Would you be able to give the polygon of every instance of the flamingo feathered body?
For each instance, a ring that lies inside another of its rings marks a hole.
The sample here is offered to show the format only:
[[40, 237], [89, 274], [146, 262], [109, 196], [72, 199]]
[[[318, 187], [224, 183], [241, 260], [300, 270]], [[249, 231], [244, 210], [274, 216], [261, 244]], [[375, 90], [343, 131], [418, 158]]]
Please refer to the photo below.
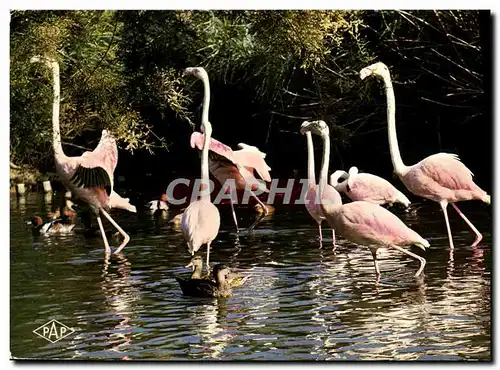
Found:
[[[320, 242], [320, 248], [322, 244], [322, 222], [325, 218], [321, 205], [322, 202], [331, 202], [338, 205], [342, 204], [341, 196], [332, 186], [327, 184], [327, 176], [329, 164], [329, 151], [330, 147], [329, 136], [329, 129], [324, 121], [313, 121], [311, 122], [305, 121], [301, 126], [300, 132], [306, 136], [308, 152], [308, 187], [305, 196], [305, 205], [307, 210], [313, 219], [317, 222]], [[316, 184], [315, 173], [314, 152], [312, 132], [322, 137], [323, 141], [323, 154], [321, 171], [319, 184]], [[334, 249], [336, 245], [335, 230], [332, 226], [332, 242]], [[320, 186], [322, 186], [322, 192], [320, 198]]]
[[[263, 215], [252, 224], [248, 229], [250, 232], [269, 212], [266, 206], [257, 196], [254, 192], [258, 189], [263, 192], [267, 192], [267, 188], [263, 182], [257, 180], [254, 175], [254, 170], [257, 171], [264, 181], [271, 181], [269, 172], [270, 168], [266, 163], [264, 159], [266, 155], [255, 147], [245, 144], [239, 143], [240, 150], [234, 151], [226, 145], [214, 139], [209, 140], [210, 154], [210, 171], [225, 188], [227, 179], [235, 182], [235, 191], [240, 190], [248, 191], [251, 196], [260, 204], [264, 211]], [[204, 99], [202, 113], [202, 123], [209, 122], [208, 118], [210, 95], [210, 88], [208, 76], [206, 72], [203, 68], [188, 68], [189, 73], [193, 73], [203, 81], [204, 91]], [[191, 135], [191, 146], [200, 149], [204, 146], [205, 141], [202, 133], [196, 132]], [[233, 219], [238, 232], [238, 224], [233, 202], [237, 194], [231, 194], [231, 204]]]
[[395, 215], [386, 209], [370, 202], [362, 201], [356, 201], [342, 205], [338, 211], [327, 215], [329, 219], [341, 235], [353, 242], [361, 245], [370, 246], [374, 245], [381, 246], [400, 245], [398, 246], [417, 245], [421, 245], [428, 248], [429, 243], [418, 234], [407, 226]]
[[[264, 211], [263, 217], [268, 214], [268, 210], [266, 206], [258, 197], [254, 192], [268, 192], [265, 182], [271, 182], [270, 168], [265, 161], [266, 154], [262, 152], [257, 148], [243, 143], [238, 144], [239, 150], [234, 151], [228, 146], [215, 139], [210, 138], [209, 171], [220, 183], [224, 187], [228, 180], [233, 180], [235, 184], [234, 190], [239, 191], [248, 191], [253, 198], [260, 204]], [[201, 132], [194, 132], [191, 137], [191, 146], [201, 150], [203, 146], [204, 136]], [[233, 203], [231, 200], [231, 204], [233, 215], [233, 219], [238, 230], [238, 225]], [[259, 218], [248, 230], [252, 230], [260, 220]], [[255, 177], [255, 171], [261, 177], [262, 181]], [[236, 197], [235, 193], [232, 198]]]
[[[201, 129], [204, 131], [201, 161], [201, 181], [202, 193], [200, 198], [191, 203], [182, 214], [181, 225], [184, 237], [187, 243], [189, 252], [193, 255], [203, 244], [207, 244], [207, 257], [206, 262], [207, 268], [210, 272], [209, 257], [211, 244], [218, 234], [220, 226], [220, 216], [219, 211], [215, 205], [210, 201], [209, 184], [209, 167], [208, 163], [209, 149], [212, 143], [211, 139], [212, 127], [208, 119], [208, 107], [210, 99], [210, 91], [207, 83], [208, 79], [208, 75], [204, 69], [199, 67], [194, 68], [186, 68], [185, 73], [191, 74], [200, 79], [204, 82], [204, 113], [202, 117]], [[191, 137], [191, 144], [193, 147], [193, 137]]]
[[220, 215], [216, 206], [208, 199], [201, 198], [191, 203], [186, 209], [182, 217], [181, 225], [188, 247], [190, 253], [193, 254], [199, 250], [201, 246], [205, 244], [209, 245], [216, 237], [218, 233], [220, 225]]
[[[61, 181], [75, 197], [87, 203], [96, 210], [103, 209], [109, 211], [111, 207], [109, 205], [114, 179], [113, 174], [116, 167], [118, 154], [115, 139], [105, 130], [103, 130], [99, 144], [94, 151], [84, 153], [78, 157], [68, 157], [64, 155], [56, 155], [56, 171]], [[89, 186], [91, 181], [95, 181], [96, 186]], [[85, 178], [95, 176], [95, 180]]]
[[[100, 217], [101, 212], [124, 237], [124, 240], [114, 253], [120, 252], [131, 239], [112, 218], [108, 213], [110, 208], [118, 204], [122, 205], [123, 198], [113, 192], [114, 171], [116, 167], [118, 158], [118, 152], [115, 139], [106, 129], [102, 131], [101, 138], [96, 148], [92, 151], [87, 151], [80, 156], [70, 157], [65, 155], [62, 148], [59, 121], [60, 99], [60, 85], [59, 64], [56, 60], [45, 57], [32, 57], [31, 62], [45, 61], [53, 73], [53, 112], [52, 116], [53, 136], [53, 144], [55, 159], [56, 171], [62, 183], [75, 197], [90, 205], [96, 214], [105, 246], [106, 256], [111, 252]], [[113, 193], [112, 201], [110, 206], [110, 197]]]
[[[345, 194], [353, 201], [366, 201], [380, 205], [387, 204], [400, 203], [407, 207], [412, 203], [402, 192], [397, 189], [388, 181], [378, 176], [367, 173], [358, 173], [351, 168], [349, 173], [339, 170], [333, 173], [330, 178], [330, 183], [336, 190]], [[337, 182], [342, 175], [348, 177], [343, 182]]]
[[477, 199], [490, 205], [491, 197], [472, 180], [472, 173], [459, 159], [457, 155], [446, 153], [440, 153], [429, 156], [413, 166], [406, 166], [402, 161], [397, 139], [395, 116], [395, 96], [389, 71], [385, 64], [378, 62], [360, 70], [360, 78], [364, 79], [371, 75], [381, 77], [385, 85], [387, 104], [387, 115], [389, 144], [394, 171], [409, 190], [416, 195], [438, 202], [443, 210], [451, 250], [454, 249], [453, 240], [446, 207], [451, 203], [453, 207], [475, 233], [476, 237], [472, 247], [476, 246], [482, 239], [482, 235], [460, 210], [455, 203], [461, 201]]
[[[314, 220], [320, 225], [325, 219], [319, 200], [319, 184], [312, 184], [308, 185], [308, 189], [305, 196], [306, 204], [306, 208], [309, 213]], [[322, 196], [322, 200], [326, 200], [337, 199], [339, 194], [332, 186], [328, 185], [324, 189]]]
[[437, 202], [446, 201], [450, 203], [469, 200], [479, 200], [489, 202], [489, 197], [487, 193], [474, 183], [472, 173], [459, 159], [457, 155], [445, 153], [440, 153], [429, 156], [411, 167], [400, 177], [405, 186], [414, 194]]
[[344, 237], [354, 243], [370, 247], [374, 261], [376, 271], [378, 276], [380, 273], [377, 262], [376, 253], [377, 249], [381, 247], [393, 248], [402, 252], [420, 261], [420, 267], [415, 276], [420, 275], [426, 263], [425, 259], [402, 248], [404, 246], [415, 245], [420, 247], [425, 250], [430, 245], [428, 241], [423, 238], [417, 233], [408, 227], [396, 216], [384, 208], [376, 204], [365, 201], [355, 201], [341, 206], [335, 205], [329, 205], [322, 203], [322, 207], [326, 218], [329, 224]]
[[[271, 181], [270, 168], [264, 160], [266, 154], [254, 147], [241, 143], [237, 145], [242, 149], [234, 151], [228, 146], [213, 138], [210, 138], [209, 172], [223, 185], [229, 179], [235, 179], [236, 190], [245, 190], [245, 186], [249, 186], [250, 190], [262, 189], [263, 191], [267, 191], [266, 187], [255, 176], [255, 171], [266, 183]], [[202, 150], [204, 141], [204, 134], [195, 131], [191, 136], [191, 147]]]

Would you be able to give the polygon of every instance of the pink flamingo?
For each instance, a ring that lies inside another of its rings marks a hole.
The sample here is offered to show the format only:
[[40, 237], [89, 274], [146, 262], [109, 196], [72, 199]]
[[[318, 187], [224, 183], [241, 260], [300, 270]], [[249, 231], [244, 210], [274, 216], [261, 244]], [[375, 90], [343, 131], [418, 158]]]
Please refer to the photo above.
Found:
[[[201, 189], [202, 191], [200, 199], [193, 202], [187, 207], [182, 216], [181, 225], [184, 236], [187, 242], [188, 248], [192, 256], [203, 244], [207, 244], [207, 268], [210, 272], [209, 258], [211, 242], [216, 238], [220, 225], [220, 216], [219, 211], [215, 205], [211, 203], [210, 196], [208, 156], [212, 127], [208, 120], [208, 112], [203, 111], [201, 129], [205, 135], [205, 141], [202, 149], [201, 162]], [[187, 68], [184, 72], [203, 80], [208, 78], [206, 71], [202, 68]], [[209, 104], [209, 91], [205, 85], [204, 104]]]
[[[211, 137], [209, 146], [210, 150], [209, 164], [210, 172], [220, 183], [224, 187], [227, 180], [235, 180], [235, 191], [248, 191], [250, 195], [254, 198], [264, 211], [263, 215], [252, 224], [247, 230], [250, 231], [269, 213], [268, 209], [264, 203], [258, 198], [254, 191], [268, 192], [265, 183], [256, 179], [254, 175], [255, 170], [266, 183], [271, 181], [270, 168], [265, 161], [266, 154], [262, 152], [256, 147], [241, 143], [237, 145], [241, 150], [234, 151], [228, 146], [212, 138]], [[204, 97], [202, 116], [208, 122], [209, 99], [210, 89], [208, 75], [202, 67], [197, 69], [204, 71], [198, 75], [202, 79], [204, 86]], [[202, 150], [205, 142], [203, 134], [198, 132], [194, 132], [191, 137], [191, 146]], [[232, 194], [231, 205], [233, 218], [237, 231], [238, 229], [238, 224], [233, 202], [237, 194]]]
[[[305, 205], [308, 212], [318, 224], [320, 247], [322, 246], [322, 230], [321, 225], [325, 217], [321, 208], [319, 199], [325, 199], [333, 201], [336, 204], [342, 204], [341, 197], [339, 193], [331, 186], [327, 184], [327, 178], [329, 163], [330, 144], [329, 133], [329, 129], [327, 125], [324, 121], [304, 121], [301, 126], [300, 133], [306, 135], [308, 152], [308, 189], [305, 198]], [[322, 137], [323, 141], [323, 152], [322, 165], [320, 175], [319, 185], [316, 184], [315, 175], [314, 150], [312, 136], [312, 132]], [[336, 246], [335, 229], [332, 227], [333, 248]], [[319, 186], [323, 186], [323, 198], [319, 198]]]
[[416, 277], [420, 275], [426, 263], [424, 258], [406, 250], [402, 246], [416, 245], [424, 250], [430, 246], [429, 242], [414, 231], [406, 226], [399, 218], [384, 208], [376, 204], [365, 201], [355, 201], [347, 204], [341, 205], [325, 202], [321, 203], [322, 210], [329, 224], [332, 227], [345, 238], [354, 243], [367, 246], [370, 248], [373, 258], [377, 276], [380, 275], [376, 254], [378, 249], [382, 247], [395, 249], [420, 261], [420, 267], [414, 276]]
[[335, 171], [330, 177], [330, 183], [336, 190], [345, 194], [353, 201], [362, 200], [381, 205], [388, 203], [391, 207], [393, 203], [400, 203], [407, 207], [410, 205], [409, 199], [389, 182], [381, 177], [367, 173], [358, 173], [357, 167], [351, 167], [348, 173], [342, 170]]
[[476, 228], [456, 206], [454, 202], [477, 199], [490, 204], [490, 196], [473, 182], [472, 173], [459, 159], [457, 155], [446, 153], [440, 153], [429, 156], [413, 166], [405, 166], [402, 160], [397, 139], [395, 120], [395, 97], [389, 70], [385, 64], [378, 62], [359, 71], [361, 79], [374, 75], [382, 78], [385, 84], [387, 103], [388, 134], [391, 158], [395, 172], [410, 192], [416, 195], [438, 202], [443, 210], [451, 249], [454, 249], [452, 235], [447, 213], [447, 207], [449, 202], [477, 236], [471, 247], [475, 247], [482, 239], [482, 236]]
[[99, 144], [92, 152], [86, 152], [78, 157], [67, 157], [62, 150], [59, 120], [60, 100], [60, 84], [59, 63], [54, 59], [46, 57], [34, 56], [30, 62], [37, 62], [44, 61], [53, 72], [53, 113], [52, 117], [53, 131], [53, 146], [55, 154], [56, 171], [61, 182], [77, 198], [89, 204], [96, 215], [105, 246], [105, 252], [108, 257], [111, 250], [105, 234], [100, 215], [103, 214], [125, 239], [113, 254], [119, 253], [126, 246], [130, 239], [128, 235], [113, 219], [108, 212], [112, 207], [122, 208], [126, 207], [123, 201], [129, 202], [113, 191], [113, 175], [118, 161], [118, 153], [115, 139], [104, 129]]

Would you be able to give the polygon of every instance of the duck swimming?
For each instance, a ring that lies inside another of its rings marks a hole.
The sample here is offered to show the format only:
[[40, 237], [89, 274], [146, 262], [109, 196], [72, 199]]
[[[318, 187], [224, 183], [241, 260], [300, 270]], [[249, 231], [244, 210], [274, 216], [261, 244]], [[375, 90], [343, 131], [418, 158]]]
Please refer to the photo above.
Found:
[[[186, 268], [191, 267], [192, 271], [191, 279], [207, 279], [215, 281], [215, 274], [213, 277], [209, 274], [203, 274], [203, 260], [201, 256], [195, 255], [191, 260], [189, 264], [185, 266]], [[226, 282], [231, 288], [235, 287], [239, 287], [243, 285], [247, 281], [250, 276], [244, 276], [240, 274], [229, 272], [226, 278]]]
[[71, 200], [71, 192], [66, 192], [63, 198], [59, 207], [55, 211], [48, 214], [49, 218], [56, 220], [62, 218], [64, 224], [75, 224], [77, 220], [78, 216], [75, 208], [79, 207]]
[[192, 268], [192, 272], [191, 279], [208, 279], [212, 280], [210, 274], [203, 274], [203, 260], [201, 256], [197, 255], [193, 257], [192, 258], [189, 264], [184, 267], [188, 268], [190, 267]]
[[37, 216], [33, 216], [30, 222], [28, 223], [32, 225], [32, 232], [34, 236], [41, 235], [66, 234], [72, 232], [76, 224], [71, 224], [63, 223], [61, 219], [52, 220], [48, 222], [44, 223], [41, 217]]
[[187, 279], [176, 277], [176, 279], [179, 284], [184, 295], [189, 296], [211, 298], [227, 298], [232, 296], [231, 288], [226, 279], [230, 271], [228, 266], [221, 264], [216, 264], [213, 269], [213, 276], [215, 277], [215, 281], [208, 279]]
[[166, 195], [167, 194], [162, 194], [158, 200], [153, 200], [149, 202], [148, 203], [148, 212], [156, 217], [161, 217], [166, 216], [166, 214], [169, 208], [168, 205], [168, 199]]

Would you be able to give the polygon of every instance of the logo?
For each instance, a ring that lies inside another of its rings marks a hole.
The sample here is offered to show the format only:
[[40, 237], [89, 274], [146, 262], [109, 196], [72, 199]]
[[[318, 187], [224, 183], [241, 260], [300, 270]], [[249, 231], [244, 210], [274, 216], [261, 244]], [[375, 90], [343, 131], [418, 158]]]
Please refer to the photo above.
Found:
[[[224, 201], [230, 200], [233, 204], [243, 204], [248, 205], [250, 198], [256, 198], [260, 195], [267, 193], [267, 204], [273, 204], [277, 194], [283, 194], [277, 198], [282, 199], [283, 204], [299, 204], [303, 205], [308, 204], [330, 204], [327, 197], [323, 197], [320, 202], [319, 195], [319, 191], [315, 192], [316, 196], [307, 198], [309, 188], [308, 179], [298, 179], [292, 178], [288, 179], [285, 186], [284, 179], [272, 179], [270, 183], [262, 180], [246, 180], [244, 189], [239, 188], [236, 184], [235, 179], [227, 179], [221, 186], [218, 192], [216, 192], [216, 187], [214, 182], [210, 179], [208, 184], [202, 183], [202, 179], [194, 179], [194, 185], [193, 181], [186, 178], [177, 178], [168, 184], [165, 194], [170, 204], [177, 205], [182, 205], [186, 203], [191, 203], [207, 193], [211, 195], [217, 193], [214, 199], [212, 200], [214, 204], [220, 204]], [[185, 196], [178, 199], [175, 195], [185, 194]], [[241, 202], [237, 194], [243, 192]], [[181, 185], [183, 185], [180, 190], [175, 191]]]
[[76, 330], [67, 326], [54, 319], [53, 319], [33, 331], [36, 334], [52, 343], [54, 343], [66, 337], [71, 334]]

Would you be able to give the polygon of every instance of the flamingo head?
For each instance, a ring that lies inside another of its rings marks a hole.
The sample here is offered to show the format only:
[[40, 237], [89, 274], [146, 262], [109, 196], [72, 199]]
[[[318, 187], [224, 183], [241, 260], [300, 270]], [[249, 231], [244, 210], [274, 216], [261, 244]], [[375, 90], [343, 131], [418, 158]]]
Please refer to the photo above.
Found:
[[390, 77], [389, 69], [388, 68], [385, 64], [381, 62], [378, 62], [364, 68], [360, 71], [360, 78], [363, 80], [367, 77], [372, 75], [377, 76], [384, 78], [386, 77]]
[[318, 121], [307, 121], [303, 122], [300, 129], [300, 133], [303, 134], [310, 131], [314, 134], [321, 136], [328, 136], [329, 134], [329, 130], [328, 126], [325, 121], [321, 120], [316, 120]]
[[356, 166], [352, 166], [349, 170], [349, 176], [354, 176], [358, 174], [359, 172], [358, 168]]
[[347, 181], [349, 178], [350, 174], [343, 170], [336, 170], [330, 177], [330, 185], [335, 188], [338, 192], [346, 192], [348, 183]]
[[208, 78], [208, 75], [206, 71], [203, 67], [189, 67], [184, 70], [184, 74], [187, 74], [192, 75], [200, 79]]

